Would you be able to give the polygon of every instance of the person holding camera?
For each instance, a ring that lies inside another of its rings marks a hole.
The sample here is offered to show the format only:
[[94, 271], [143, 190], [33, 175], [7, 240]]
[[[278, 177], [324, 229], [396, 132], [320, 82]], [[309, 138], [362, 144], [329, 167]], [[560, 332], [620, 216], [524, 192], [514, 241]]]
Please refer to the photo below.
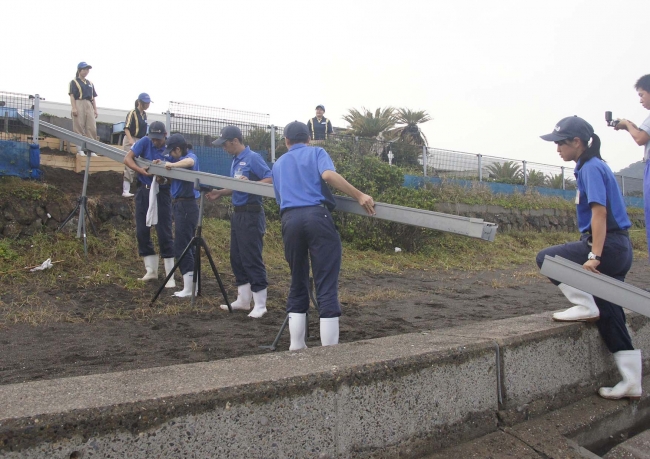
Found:
[[[623, 130], [628, 132], [637, 145], [644, 147], [644, 154], [643, 159], [645, 166], [643, 188], [645, 218], [646, 222], [646, 236], [648, 241], [650, 241], [650, 144], [650, 116], [648, 116], [643, 123], [639, 126], [629, 120], [621, 119], [614, 121], [608, 121], [608, 124], [616, 130]], [[640, 77], [635, 85], [641, 104], [646, 110], [650, 110], [650, 74]], [[650, 243], [648, 247], [650, 256]]]
[[[590, 124], [577, 116], [561, 119], [550, 134], [540, 136], [544, 140], [554, 142], [563, 161], [576, 161], [575, 173], [577, 186], [576, 204], [577, 220], [581, 236], [580, 241], [549, 247], [539, 252], [535, 260], [540, 268], [546, 255], [561, 257], [582, 265], [585, 270], [623, 281], [632, 264], [633, 253], [628, 231], [631, 225], [621, 191], [610, 168], [602, 159], [600, 153], [601, 142]], [[613, 387], [601, 387], [598, 392], [603, 398], [614, 399], [626, 398], [639, 399], [642, 393], [642, 364], [641, 351], [634, 349], [626, 324], [625, 314], [622, 307], [550, 278], [574, 306], [564, 311], [553, 314], [553, 320], [565, 322], [577, 321], [596, 322], [600, 334], [614, 358], [623, 380]]]

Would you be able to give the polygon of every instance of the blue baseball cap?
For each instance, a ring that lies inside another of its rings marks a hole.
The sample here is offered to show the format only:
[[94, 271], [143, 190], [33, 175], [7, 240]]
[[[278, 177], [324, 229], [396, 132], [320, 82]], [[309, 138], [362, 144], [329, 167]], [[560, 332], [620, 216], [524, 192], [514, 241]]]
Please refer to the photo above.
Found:
[[237, 138], [241, 140], [243, 139], [241, 130], [238, 126], [230, 125], [225, 127], [221, 130], [220, 137], [211, 143], [214, 146], [219, 147], [227, 141], [232, 139]]
[[288, 139], [292, 141], [307, 141], [309, 138], [309, 132], [308, 128], [306, 124], [298, 121], [294, 121], [286, 125], [283, 132], [283, 136]]
[[78, 70], [85, 69], [85, 68], [92, 69], [92, 66], [83, 61], [79, 63], [77, 67]]
[[162, 155], [167, 155], [173, 150], [177, 147], [185, 147], [187, 144], [184, 138], [181, 134], [177, 133], [167, 138], [166, 143], [166, 147]]
[[559, 121], [554, 128], [553, 132], [540, 136], [543, 140], [555, 142], [568, 139], [579, 138], [586, 142], [591, 138], [594, 133], [594, 129], [588, 122], [581, 118], [576, 116], [572, 116], [570, 117], [566, 117]]
[[320, 104], [316, 106], [316, 110], [317, 109], [321, 108], [325, 113], [325, 109], [324, 105]]
[[139, 93], [138, 100], [139, 100], [144, 103], [152, 103], [150, 96], [146, 93], [141, 93], [140, 95]]
[[166, 127], [164, 123], [160, 121], [154, 121], [150, 126], [148, 136], [154, 139], [164, 139], [167, 133], [166, 131]]

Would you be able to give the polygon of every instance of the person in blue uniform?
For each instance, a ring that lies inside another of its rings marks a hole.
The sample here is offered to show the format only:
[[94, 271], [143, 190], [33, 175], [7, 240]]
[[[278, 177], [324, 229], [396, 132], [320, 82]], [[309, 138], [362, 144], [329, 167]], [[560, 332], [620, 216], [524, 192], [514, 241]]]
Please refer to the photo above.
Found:
[[333, 129], [332, 124], [330, 120], [324, 117], [325, 109], [324, 105], [320, 104], [315, 108], [316, 116], [312, 118], [307, 122], [307, 126], [310, 133], [311, 140], [326, 140], [329, 135], [333, 133]]
[[[97, 96], [93, 83], [86, 78], [92, 66], [84, 62], [80, 62], [77, 66], [76, 78], [69, 83], [69, 93], [73, 126], [73, 132], [97, 140], [96, 119], [98, 115], [95, 99]], [[82, 150], [78, 148], [78, 155], [82, 156], [86, 156]], [[93, 151], [90, 156], [97, 156]]]
[[373, 198], [357, 189], [338, 174], [328, 153], [322, 148], [308, 145], [310, 133], [306, 124], [296, 121], [287, 125], [284, 130], [285, 143], [288, 149], [275, 163], [272, 170], [275, 195], [280, 208], [285, 257], [291, 269], [291, 284], [287, 302], [291, 343], [290, 350], [306, 349], [305, 339], [306, 313], [309, 307], [309, 267], [311, 263], [320, 318], [320, 337], [322, 346], [339, 344], [339, 319], [341, 311], [338, 295], [338, 278], [341, 265], [342, 249], [341, 242], [330, 212], [336, 204], [327, 184], [355, 199], [369, 215], [375, 215]]
[[[266, 305], [268, 292], [268, 285], [266, 271], [262, 255], [265, 229], [265, 217], [261, 196], [225, 189], [211, 191], [206, 195], [211, 201], [231, 194], [234, 211], [231, 220], [230, 260], [238, 290], [237, 299], [230, 304], [234, 310], [250, 310], [251, 298], [254, 303], [253, 310], [247, 315], [252, 318], [261, 318], [267, 311]], [[222, 130], [218, 139], [213, 142], [214, 146], [222, 148], [233, 157], [230, 176], [239, 179], [272, 183], [271, 170], [259, 154], [252, 151], [244, 144], [241, 130], [236, 126], [226, 126]], [[228, 310], [227, 305], [221, 305], [221, 309]]]
[[[633, 252], [628, 233], [631, 223], [627, 215], [624, 199], [613, 174], [609, 167], [602, 159], [600, 153], [601, 142], [590, 124], [576, 116], [561, 119], [550, 134], [540, 136], [543, 140], [555, 142], [559, 154], [564, 161], [576, 161], [575, 173], [577, 184], [576, 206], [578, 227], [582, 234], [579, 241], [547, 248], [538, 253], [536, 261], [540, 268], [546, 255], [559, 256], [582, 265], [584, 269], [623, 281], [632, 264]], [[611, 399], [630, 398], [639, 398], [641, 394], [642, 363], [640, 350], [634, 350], [626, 325], [624, 310], [617, 305], [555, 280], [550, 279], [574, 306], [564, 311], [553, 314], [553, 321], [596, 321], [600, 334], [608, 348], [613, 354], [622, 379], [615, 387], [600, 387], [599, 393], [602, 397]]]
[[[198, 224], [199, 210], [196, 200], [200, 195], [199, 191], [195, 190], [192, 182], [173, 179], [171, 185], [171, 190], [173, 213], [175, 225], [174, 244], [175, 259], [178, 260], [194, 235]], [[192, 150], [192, 146], [186, 143], [185, 138], [180, 134], [173, 134], [166, 140], [166, 148], [163, 153], [167, 161], [154, 160], [154, 163], [162, 163], [166, 169], [182, 168], [194, 171], [199, 171], [199, 164], [198, 159]], [[191, 249], [181, 261], [179, 266], [183, 279], [183, 290], [174, 293], [174, 296], [181, 297], [191, 296], [192, 292], [194, 263], [194, 253]]]
[[[158, 279], [159, 255], [156, 255], [151, 238], [151, 221], [148, 225], [148, 213], [150, 205], [157, 209], [157, 223], [155, 224], [157, 233], [160, 253], [164, 260], [165, 271], [168, 275], [175, 263], [172, 230], [172, 217], [170, 183], [166, 178], [162, 178], [152, 189], [153, 177], [146, 168], [141, 167], [135, 162], [135, 158], [141, 158], [151, 161], [164, 159], [165, 142], [167, 134], [165, 124], [159, 121], [151, 123], [148, 136], [144, 137], [135, 143], [124, 159], [124, 164], [133, 170], [138, 174], [138, 189], [135, 197], [136, 219], [136, 235], [138, 243], [138, 251], [144, 262], [146, 273], [140, 280], [144, 281]], [[167, 289], [175, 287], [173, 276], [166, 284]], [[158, 194], [150, 199], [150, 191], [155, 192], [158, 187]]]
[[[146, 111], [152, 102], [150, 96], [146, 93], [141, 93], [136, 100], [134, 109], [127, 113], [124, 130], [123, 147], [124, 151], [128, 152], [131, 148], [138, 140], [146, 135], [147, 131], [147, 116]], [[135, 179], [135, 172], [125, 166], [124, 171], [123, 188], [122, 197], [131, 197], [135, 196], [130, 191], [131, 185]]]

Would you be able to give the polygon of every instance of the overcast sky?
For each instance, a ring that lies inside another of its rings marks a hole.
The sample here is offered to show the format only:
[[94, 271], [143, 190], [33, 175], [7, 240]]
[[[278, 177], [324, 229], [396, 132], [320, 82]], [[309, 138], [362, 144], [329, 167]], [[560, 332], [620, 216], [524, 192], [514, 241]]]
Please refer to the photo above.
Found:
[[640, 123], [649, 114], [640, 104], [633, 86], [639, 77], [650, 72], [647, 50], [649, 0], [610, 1], [600, 0], [546, 0], [542, 2], [499, 0], [415, 1], [271, 1], [235, 0], [131, 1], [1, 0], [3, 47], [1, 55], [0, 90], [40, 95], [51, 101], [68, 102], [67, 86], [81, 60], [93, 65], [89, 77], [96, 86], [99, 107], [130, 109], [139, 92], [148, 92], [155, 102], [149, 111], [162, 112], [173, 101], [268, 113], [273, 124], [282, 125], [295, 119], [307, 121], [317, 104], [324, 104], [335, 126], [346, 127], [341, 117], [350, 108], [395, 106], [427, 111], [434, 119], [422, 126], [431, 147], [435, 147], [562, 166], [554, 145], [537, 137], [551, 131], [558, 119], [575, 114], [590, 121], [603, 141], [602, 155], [615, 171], [643, 158], [643, 152], [625, 132], [615, 132], [604, 123], [604, 110]]

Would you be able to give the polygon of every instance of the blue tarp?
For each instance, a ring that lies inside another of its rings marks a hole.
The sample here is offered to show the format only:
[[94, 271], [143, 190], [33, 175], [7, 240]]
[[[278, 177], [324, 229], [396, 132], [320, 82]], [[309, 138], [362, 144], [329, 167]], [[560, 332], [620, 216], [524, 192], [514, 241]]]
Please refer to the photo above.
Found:
[[[543, 195], [558, 196], [570, 201], [575, 201], [576, 190], [565, 190], [542, 187], [529, 187], [521, 185], [514, 185], [502, 183], [490, 182], [481, 182], [481, 184], [490, 188], [493, 193], [498, 194], [505, 194], [524, 193], [527, 191], [534, 191]], [[425, 183], [439, 184], [443, 182], [443, 179], [436, 177], [427, 177], [408, 175], [404, 175], [404, 186], [408, 187], [419, 188]], [[627, 206], [644, 208], [643, 198], [625, 196], [624, 199]], [[452, 179], [444, 179], [444, 183], [450, 183], [467, 188], [474, 186], [476, 182], [466, 180]]]
[[25, 178], [41, 178], [40, 163], [40, 147], [36, 144], [31, 145], [23, 142], [0, 140], [0, 176], [15, 176]]

